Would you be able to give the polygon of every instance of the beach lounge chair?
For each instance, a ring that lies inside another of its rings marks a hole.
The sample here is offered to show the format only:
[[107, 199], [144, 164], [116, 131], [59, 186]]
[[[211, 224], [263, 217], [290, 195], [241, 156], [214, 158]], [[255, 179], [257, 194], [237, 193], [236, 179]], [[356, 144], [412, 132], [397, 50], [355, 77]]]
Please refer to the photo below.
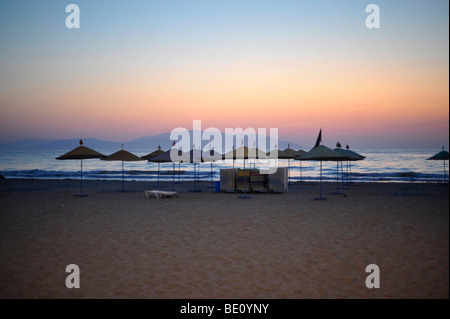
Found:
[[267, 192], [267, 175], [265, 174], [260, 174], [258, 170], [251, 170], [250, 173], [250, 187], [252, 192]]
[[178, 192], [173, 191], [169, 191], [151, 190], [145, 190], [145, 194], [146, 198], [149, 198], [154, 197], [158, 199], [168, 197], [172, 197], [172, 198], [176, 197], [177, 193]]
[[237, 169], [236, 184], [236, 190], [243, 192], [250, 192], [250, 171], [248, 170]]

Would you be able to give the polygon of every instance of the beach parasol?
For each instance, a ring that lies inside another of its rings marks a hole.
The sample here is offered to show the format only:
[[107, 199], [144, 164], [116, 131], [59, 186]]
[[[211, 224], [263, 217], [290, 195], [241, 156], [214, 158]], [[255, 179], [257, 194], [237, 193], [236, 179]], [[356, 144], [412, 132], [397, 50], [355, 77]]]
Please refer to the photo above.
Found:
[[425, 159], [428, 160], [442, 160], [444, 164], [444, 175], [443, 180], [445, 184], [446, 178], [445, 161], [448, 160], [449, 160], [449, 152], [445, 151], [443, 147], [442, 150], [442, 151], [429, 158]]
[[[338, 141], [337, 146], [339, 146], [332, 151], [334, 151], [342, 155], [348, 157], [345, 159], [348, 163], [351, 161], [356, 161], [363, 160], [365, 157], [347, 149], [345, 150], [340, 148], [340, 144]], [[338, 173], [339, 175], [339, 162], [343, 163], [341, 162], [343, 161], [337, 161], [337, 179], [336, 190], [335, 194], [342, 194], [339, 190], [338, 186], [339, 184]], [[342, 181], [343, 179], [343, 172], [341, 173], [342, 177]]]
[[322, 196], [322, 161], [340, 161], [345, 160], [349, 157], [342, 155], [323, 145], [318, 145], [320, 146], [316, 146], [308, 152], [296, 158], [303, 161], [304, 160], [320, 161], [320, 197], [314, 198], [316, 200], [325, 200], [326, 198]]
[[[165, 151], [161, 150], [161, 146], [159, 145], [157, 150], [153, 151], [153, 152], [141, 157], [141, 158], [146, 160], [150, 162], [150, 158], [151, 159], [155, 157], [164, 153], [164, 152]], [[160, 186], [160, 162], [158, 162], [158, 185], [156, 186]]]
[[83, 146], [83, 142], [81, 139], [79, 143], [81, 145], [71, 151], [60, 156], [55, 159], [60, 160], [77, 160], [79, 159], [81, 164], [80, 177], [80, 194], [76, 194], [76, 196], [88, 196], [85, 194], [83, 194], [83, 186], [82, 188], [83, 182], [83, 159], [92, 159], [105, 158], [106, 156], [102, 154], [87, 147]]
[[[353, 151], [348, 148], [350, 148], [349, 145], [346, 145], [346, 151], [349, 156], [355, 158], [360, 158], [358, 159], [354, 159], [357, 160], [362, 160], [366, 158], [366, 157]], [[347, 173], [348, 179], [347, 177], [348, 182], [350, 182], [352, 173], [351, 170], [351, 162], [355, 160], [351, 160], [347, 162]]]
[[137, 156], [125, 150], [123, 150], [123, 144], [122, 146], [122, 150], [120, 150], [104, 158], [102, 158], [102, 160], [109, 161], [121, 161], [122, 163], [122, 190], [118, 190], [124, 192], [125, 191], [124, 186], [124, 162], [127, 161], [127, 162], [134, 161], [143, 161], [144, 159]]
[[[151, 162], [157, 162], [158, 164], [163, 163], [173, 163], [173, 171], [172, 186], [172, 190], [174, 190], [175, 178], [175, 161], [172, 160], [171, 155], [171, 151], [173, 150], [169, 150], [165, 152], [164, 152], [161, 154], [150, 159], [148, 160]], [[159, 186], [159, 181], [158, 184]]]

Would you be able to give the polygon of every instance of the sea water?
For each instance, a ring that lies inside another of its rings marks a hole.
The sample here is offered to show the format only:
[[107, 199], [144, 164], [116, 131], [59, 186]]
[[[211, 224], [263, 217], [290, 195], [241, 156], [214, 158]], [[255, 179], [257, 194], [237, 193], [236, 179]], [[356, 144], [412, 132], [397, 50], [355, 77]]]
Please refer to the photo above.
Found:
[[[337, 176], [337, 169], [339, 169], [340, 179], [342, 170], [345, 177], [350, 176], [352, 181], [363, 182], [442, 182], [444, 178], [444, 161], [431, 161], [426, 159], [441, 151], [434, 149], [360, 149], [354, 150], [367, 158], [361, 161], [337, 163], [333, 162], [322, 162], [322, 180], [327, 181], [335, 181]], [[55, 158], [67, 152], [69, 150], [0, 150], [0, 174], [7, 178], [62, 179], [76, 179], [80, 178], [81, 160], [56, 160]], [[110, 161], [104, 161], [97, 159], [83, 160], [83, 179], [100, 180], [121, 180], [123, 174], [125, 180], [129, 181], [133, 180], [150, 181], [158, 179], [158, 174], [161, 181], [172, 181], [174, 171], [176, 181], [190, 180], [194, 179], [194, 164], [183, 164], [161, 163], [158, 171], [158, 164], [146, 161], [132, 162], [124, 162], [124, 169], [122, 173], [122, 162]], [[278, 167], [288, 167], [291, 182], [302, 181], [318, 181], [320, 177], [320, 161], [278, 160]], [[219, 163], [199, 163], [196, 168], [198, 179], [207, 181], [220, 179], [220, 168], [244, 168], [244, 164], [242, 160], [233, 161], [227, 160]], [[138, 156], [143, 156], [151, 151], [135, 150], [127, 150]], [[113, 154], [117, 150], [97, 150], [106, 155]], [[245, 160], [246, 168], [253, 168], [255, 164], [250, 160]], [[445, 168], [446, 180], [448, 182], [448, 160]]]

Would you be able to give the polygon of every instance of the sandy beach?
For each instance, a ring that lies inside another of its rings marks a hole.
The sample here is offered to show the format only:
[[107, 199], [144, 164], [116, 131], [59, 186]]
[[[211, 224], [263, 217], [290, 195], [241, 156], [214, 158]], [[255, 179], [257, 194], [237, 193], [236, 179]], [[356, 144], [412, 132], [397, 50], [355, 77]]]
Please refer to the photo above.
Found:
[[[254, 194], [250, 200], [239, 199], [237, 194], [212, 192], [207, 181], [198, 187], [204, 191], [197, 193], [189, 192], [193, 184], [175, 185], [179, 197], [162, 199], [145, 199], [144, 190], [156, 188], [152, 182], [126, 182], [127, 192], [117, 192], [121, 187], [120, 181], [85, 181], [84, 190], [89, 196], [83, 198], [72, 196], [79, 191], [79, 180], [24, 180], [0, 179], [0, 298], [449, 298], [449, 209], [448, 184], [364, 183], [352, 185], [345, 191], [349, 196], [334, 195], [335, 183], [326, 183], [323, 188], [327, 201], [313, 201], [319, 190], [318, 183], [299, 183], [291, 185], [287, 194]], [[68, 264], [76, 264], [80, 267], [81, 289], [68, 289], [65, 285]], [[380, 289], [368, 289], [364, 283], [369, 274], [364, 271], [368, 264], [377, 264], [380, 269]], [[171, 190], [171, 183], [165, 183], [165, 190]]]

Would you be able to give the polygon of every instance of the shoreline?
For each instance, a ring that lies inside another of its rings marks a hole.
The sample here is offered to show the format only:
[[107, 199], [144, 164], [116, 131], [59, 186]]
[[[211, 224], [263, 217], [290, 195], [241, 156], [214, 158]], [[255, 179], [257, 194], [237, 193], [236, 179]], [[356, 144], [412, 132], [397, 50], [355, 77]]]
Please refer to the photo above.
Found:
[[[348, 186], [362, 184], [434, 184], [449, 185], [448, 178], [445, 182], [437, 180], [413, 180], [409, 181], [401, 180], [359, 180], [344, 183]], [[44, 182], [49, 181], [71, 182], [80, 183], [80, 179], [79, 176], [75, 178], [44, 178], [40, 177], [36, 178], [20, 177], [6, 177], [0, 174], [3, 178], [0, 177], [0, 181], [40, 181]], [[293, 181], [289, 182], [289, 186], [298, 186], [304, 184], [318, 184], [320, 183], [319, 179], [305, 179], [301, 181]], [[87, 179], [83, 178], [83, 183], [88, 182], [96, 182], [100, 183], [105, 182], [118, 183], [122, 183], [122, 178], [114, 179]], [[157, 180], [142, 180], [132, 179], [128, 180], [125, 178], [125, 183], [145, 183], [151, 185], [157, 183]], [[194, 179], [185, 180], [181, 179], [179, 183], [176, 177], [175, 180], [175, 184], [194, 184]], [[208, 184], [208, 187], [211, 183], [210, 178], [205, 178], [198, 181], [196, 183]], [[336, 188], [336, 180], [322, 180], [322, 184], [334, 184]], [[165, 179], [167, 180], [160, 179], [160, 183], [162, 183], [172, 186], [172, 180]], [[219, 181], [217, 178], [213, 182]], [[340, 180], [339, 182], [340, 186], [342, 183]]]
[[[125, 182], [126, 192], [116, 192], [122, 185], [120, 181], [83, 181], [83, 191], [90, 196], [82, 198], [73, 195], [79, 192], [80, 180], [0, 180], [0, 252], [2, 256], [0, 275], [0, 298], [82, 298], [225, 299], [382, 298], [449, 298], [449, 208], [448, 183], [355, 183], [346, 191], [347, 197], [332, 194], [336, 189], [336, 183], [323, 183], [323, 193], [327, 201], [313, 201], [319, 192], [319, 183], [309, 182], [289, 186], [288, 194], [253, 194], [251, 199], [242, 201], [237, 193], [214, 193], [207, 182], [197, 183], [202, 192], [191, 192], [193, 182], [174, 185], [180, 196], [173, 199], [145, 199], [144, 189], [156, 189], [156, 182]], [[77, 263], [81, 273], [81, 289], [65, 288], [65, 266]], [[381, 274], [381, 289], [368, 289], [365, 285], [367, 264], [378, 264]], [[164, 190], [171, 190], [172, 182], [161, 182]]]

